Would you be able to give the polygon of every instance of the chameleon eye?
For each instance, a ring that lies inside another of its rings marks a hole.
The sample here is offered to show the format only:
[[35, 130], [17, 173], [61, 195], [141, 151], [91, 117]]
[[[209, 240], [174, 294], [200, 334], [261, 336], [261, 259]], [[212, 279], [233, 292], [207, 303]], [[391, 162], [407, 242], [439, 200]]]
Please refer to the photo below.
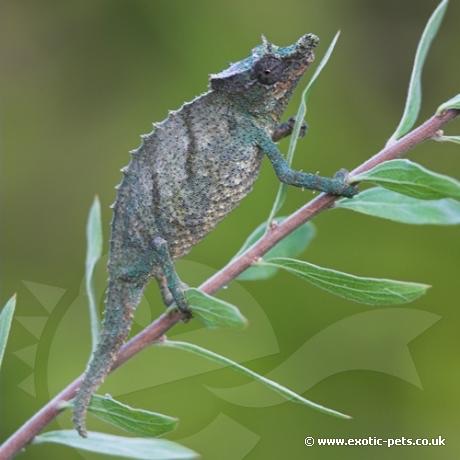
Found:
[[261, 83], [265, 85], [271, 85], [280, 79], [283, 69], [282, 61], [272, 56], [268, 56], [270, 57], [263, 58], [258, 62], [256, 64], [254, 68], [254, 77]]

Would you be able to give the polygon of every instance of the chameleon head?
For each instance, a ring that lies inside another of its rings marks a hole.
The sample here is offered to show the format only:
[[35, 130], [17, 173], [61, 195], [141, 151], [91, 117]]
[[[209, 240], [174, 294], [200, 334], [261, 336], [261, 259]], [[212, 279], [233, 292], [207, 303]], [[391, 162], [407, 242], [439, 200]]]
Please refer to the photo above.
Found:
[[243, 104], [247, 110], [255, 114], [270, 114], [281, 115], [296, 85], [314, 58], [313, 50], [319, 42], [319, 38], [312, 34], [306, 34], [292, 45], [285, 47], [279, 47], [269, 42], [266, 38], [262, 36], [262, 44], [253, 49], [251, 56], [241, 61], [231, 64], [229, 68], [219, 73], [210, 76], [210, 82], [213, 90], [229, 93], [233, 99]]

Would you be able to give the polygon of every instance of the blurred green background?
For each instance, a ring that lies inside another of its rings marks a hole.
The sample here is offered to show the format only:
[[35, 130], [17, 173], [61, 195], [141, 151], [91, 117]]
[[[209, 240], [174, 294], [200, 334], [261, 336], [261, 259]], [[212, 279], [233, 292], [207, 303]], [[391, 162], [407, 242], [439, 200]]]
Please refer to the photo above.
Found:
[[[338, 29], [343, 32], [336, 50], [310, 99], [308, 117], [310, 131], [299, 147], [295, 167], [331, 175], [340, 167], [351, 168], [381, 148], [399, 120], [416, 45], [427, 19], [438, 2], [432, 0], [388, 1], [351, 0], [217, 1], [116, 0], [0, 1], [0, 303], [18, 291], [17, 315], [1, 375], [0, 435], [3, 440], [84, 367], [90, 346], [88, 315], [84, 296], [80, 292], [85, 256], [85, 220], [95, 193], [103, 204], [104, 237], [107, 242], [115, 184], [120, 180], [119, 169], [128, 162], [128, 151], [139, 144], [139, 134], [151, 131], [151, 124], [206, 89], [208, 75], [247, 55], [263, 33], [276, 44], [289, 44], [308, 31], [321, 37], [320, 56]], [[266, 282], [234, 283], [219, 295], [237, 304], [252, 322], [245, 332], [204, 331], [197, 324], [181, 325], [173, 332], [241, 361], [262, 374], [281, 366], [277, 378], [307, 397], [353, 415], [352, 422], [334, 419], [293, 403], [256, 404], [230, 402], [209, 390], [246, 384], [247, 380], [227, 369], [216, 369], [201, 360], [168, 350], [148, 350], [111, 377], [101, 391], [109, 391], [127, 403], [178, 416], [182, 423], [172, 437], [202, 453], [205, 459], [345, 458], [451, 459], [460, 457], [459, 424], [459, 271], [460, 249], [459, 228], [406, 226], [342, 211], [331, 211], [317, 217], [318, 236], [303, 257], [312, 262], [359, 274], [425, 282], [434, 285], [427, 296], [401, 309], [377, 310], [336, 298], [284, 273]], [[184, 281], [198, 283], [229, 261], [251, 230], [266, 218], [278, 184], [270, 167], [265, 165], [254, 192], [178, 266]], [[420, 121], [460, 90], [458, 51], [460, 4], [452, 1], [440, 32], [431, 51], [424, 75], [424, 102]], [[304, 447], [304, 437], [438, 437], [446, 437], [448, 447], [340, 448]], [[435, 170], [460, 178], [460, 146], [429, 143], [420, 146], [409, 156]], [[30, 446], [20, 459], [104, 459], [55, 445]], [[162, 310], [155, 286], [151, 285], [136, 320], [135, 331]], [[293, 211], [311, 197], [310, 193], [291, 190], [285, 212]], [[98, 298], [103, 299], [104, 263], [98, 267]], [[344, 320], [356, 333], [345, 339], [340, 333]], [[112, 428], [90, 418], [90, 429], [108, 431]], [[70, 427], [68, 413], [49, 428]], [[337, 333], [321, 335], [328, 326], [339, 324]], [[321, 348], [312, 338], [317, 334], [328, 343]], [[460, 132], [458, 120], [447, 129], [453, 134]], [[287, 115], [295, 113], [298, 94]], [[298, 350], [303, 350], [295, 362], [290, 358]]]

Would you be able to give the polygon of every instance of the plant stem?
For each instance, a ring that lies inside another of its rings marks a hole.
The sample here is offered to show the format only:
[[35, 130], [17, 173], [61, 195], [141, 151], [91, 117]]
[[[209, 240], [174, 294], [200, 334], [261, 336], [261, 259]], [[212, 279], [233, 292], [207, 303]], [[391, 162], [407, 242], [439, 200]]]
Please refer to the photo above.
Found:
[[[326, 194], [320, 194], [288, 217], [281, 224], [270, 227], [269, 231], [251, 247], [202, 284], [200, 288], [203, 292], [211, 294], [229, 283], [261, 257], [277, 243], [301, 225], [314, 217], [318, 213], [331, 207], [338, 197]], [[61, 410], [61, 403], [73, 398], [82, 379], [82, 374], [72, 382], [44, 406], [12, 435], [0, 448], [0, 460], [7, 460], [20, 451], [58, 415]], [[399, 157], [420, 143], [435, 136], [439, 129], [460, 114], [459, 110], [449, 110], [441, 114], [433, 116], [418, 127], [400, 139], [389, 145], [352, 171], [353, 175], [364, 172], [381, 163]], [[114, 370], [153, 342], [159, 340], [172, 327], [183, 319], [181, 313], [177, 311], [167, 311], [123, 346], [112, 370]]]

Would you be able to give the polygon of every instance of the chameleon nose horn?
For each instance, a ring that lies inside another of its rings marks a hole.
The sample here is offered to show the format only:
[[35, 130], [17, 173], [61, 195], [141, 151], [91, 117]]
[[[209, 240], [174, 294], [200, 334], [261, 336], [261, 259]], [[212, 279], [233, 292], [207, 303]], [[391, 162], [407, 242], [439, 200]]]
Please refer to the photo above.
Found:
[[297, 47], [298, 49], [308, 51], [316, 47], [319, 43], [319, 39], [316, 35], [309, 33], [310, 34], [303, 35], [297, 42]]

